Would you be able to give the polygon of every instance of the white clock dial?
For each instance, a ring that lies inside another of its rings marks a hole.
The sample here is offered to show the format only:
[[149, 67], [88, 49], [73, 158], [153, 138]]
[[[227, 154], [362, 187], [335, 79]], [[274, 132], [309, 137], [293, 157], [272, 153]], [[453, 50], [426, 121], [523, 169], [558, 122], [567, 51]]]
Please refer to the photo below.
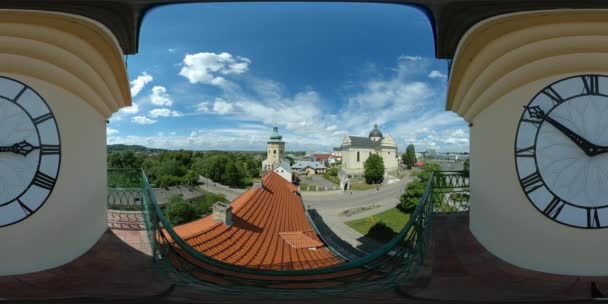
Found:
[[53, 190], [58, 177], [61, 159], [61, 148], [58, 127], [53, 113], [47, 103], [30, 87], [18, 81], [0, 76], [0, 227], [17, 223], [34, 214], [46, 201]]
[[575, 227], [594, 229], [608, 227], [608, 131], [608, 119], [608, 77], [597, 75], [581, 75], [560, 80], [546, 87], [540, 92], [524, 107], [518, 128], [515, 146], [515, 155], [517, 171], [522, 189], [536, 209], [549, 218], [559, 223]]

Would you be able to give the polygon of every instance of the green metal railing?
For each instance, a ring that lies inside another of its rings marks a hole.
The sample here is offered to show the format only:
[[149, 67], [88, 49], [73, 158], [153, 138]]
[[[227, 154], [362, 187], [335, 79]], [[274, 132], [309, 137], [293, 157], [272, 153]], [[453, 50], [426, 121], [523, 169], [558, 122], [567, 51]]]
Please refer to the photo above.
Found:
[[434, 186], [433, 189], [434, 213], [450, 213], [465, 212], [469, 211], [469, 200], [470, 196], [469, 185], [469, 177], [461, 171], [443, 171], [434, 173], [431, 179]]
[[133, 211], [139, 211], [143, 209], [143, 204], [142, 204], [144, 189], [143, 177], [144, 175], [141, 170], [133, 169], [109, 169], [107, 174], [109, 191], [107, 199], [108, 209], [112, 210]]
[[[297, 289], [312, 291], [313, 293], [338, 291], [342, 293], [345, 289], [374, 288], [382, 289], [405, 285], [414, 279], [420, 266], [424, 261], [431, 230], [433, 212], [457, 212], [464, 211], [465, 205], [459, 196], [457, 200], [450, 198], [449, 191], [468, 191], [468, 179], [458, 179], [464, 174], [457, 172], [439, 172], [433, 174], [418, 205], [412, 214], [409, 221], [396, 237], [367, 256], [350, 262], [324, 268], [300, 270], [263, 270], [244, 267], [226, 263], [207, 256], [193, 248], [175, 232], [156, 201], [156, 197], [144, 172], [138, 172], [141, 179], [141, 202], [155, 262], [162, 264], [166, 272], [177, 281], [190, 286], [201, 286], [232, 293], [236, 287], [259, 292], [271, 290], [274, 295], [278, 292], [276, 288], [289, 288], [297, 285]], [[135, 171], [123, 172], [110, 170], [109, 178], [114, 182], [108, 185], [121, 186], [120, 181], [124, 181], [129, 187], [138, 185]], [[110, 190], [119, 192], [125, 188], [119, 187]], [[439, 192], [435, 192], [435, 183]]]

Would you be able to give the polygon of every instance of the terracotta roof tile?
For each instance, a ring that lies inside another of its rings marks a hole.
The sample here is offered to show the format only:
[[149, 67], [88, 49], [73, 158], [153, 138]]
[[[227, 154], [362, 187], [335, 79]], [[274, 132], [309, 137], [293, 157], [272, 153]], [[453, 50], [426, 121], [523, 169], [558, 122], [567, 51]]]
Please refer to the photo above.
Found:
[[324, 245], [322, 242], [315, 240], [310, 237], [306, 236], [302, 231], [298, 231], [296, 232], [280, 232], [279, 234], [283, 240], [293, 247], [297, 249], [306, 248], [310, 249], [311, 248], [315, 248], [321, 247]]
[[[240, 266], [262, 269], [288, 270], [326, 267], [344, 262], [329, 251], [315, 234], [305, 215], [305, 211], [296, 187], [271, 170], [267, 175], [262, 178], [263, 188], [249, 189], [230, 204], [233, 208], [233, 224], [228, 226], [220, 222], [213, 222], [210, 215], [197, 221], [174, 227], [175, 231], [190, 245], [197, 250], [215, 259]], [[311, 250], [307, 248], [317, 248], [317, 250]]]

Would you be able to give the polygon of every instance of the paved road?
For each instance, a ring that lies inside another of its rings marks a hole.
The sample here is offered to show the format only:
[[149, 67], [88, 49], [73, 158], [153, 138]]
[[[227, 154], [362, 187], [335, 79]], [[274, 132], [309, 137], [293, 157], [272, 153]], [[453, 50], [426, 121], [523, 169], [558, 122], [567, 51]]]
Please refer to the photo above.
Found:
[[247, 190], [248, 189], [231, 188], [212, 181], [202, 176], [199, 176], [199, 180], [200, 188], [206, 190], [210, 192], [222, 194], [231, 202]]
[[[376, 243], [364, 237], [343, 223], [343, 222], [367, 217], [392, 208], [398, 204], [400, 195], [403, 193], [406, 183], [412, 179], [408, 172], [404, 178], [393, 184], [381, 186], [379, 191], [374, 189], [363, 191], [347, 191], [301, 192], [305, 206], [316, 209], [319, 214], [327, 226], [339, 237], [353, 246], [360, 249], [374, 247], [368, 243]], [[380, 207], [361, 212], [350, 216], [346, 216], [340, 213], [346, 210], [354, 208], [370, 206], [372, 205], [379, 205]]]

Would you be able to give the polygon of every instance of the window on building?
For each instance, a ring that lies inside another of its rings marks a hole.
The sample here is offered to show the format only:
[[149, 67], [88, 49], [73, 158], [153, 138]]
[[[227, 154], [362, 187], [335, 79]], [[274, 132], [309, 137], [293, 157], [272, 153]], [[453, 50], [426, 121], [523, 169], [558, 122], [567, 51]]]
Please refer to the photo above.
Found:
[[273, 150], [274, 154], [276, 154], [276, 150]]
[[372, 152], [370, 150], [369, 155], [370, 157], [372, 153]]
[[361, 152], [357, 151], [357, 162], [361, 161], [360, 160], [360, 153]]

